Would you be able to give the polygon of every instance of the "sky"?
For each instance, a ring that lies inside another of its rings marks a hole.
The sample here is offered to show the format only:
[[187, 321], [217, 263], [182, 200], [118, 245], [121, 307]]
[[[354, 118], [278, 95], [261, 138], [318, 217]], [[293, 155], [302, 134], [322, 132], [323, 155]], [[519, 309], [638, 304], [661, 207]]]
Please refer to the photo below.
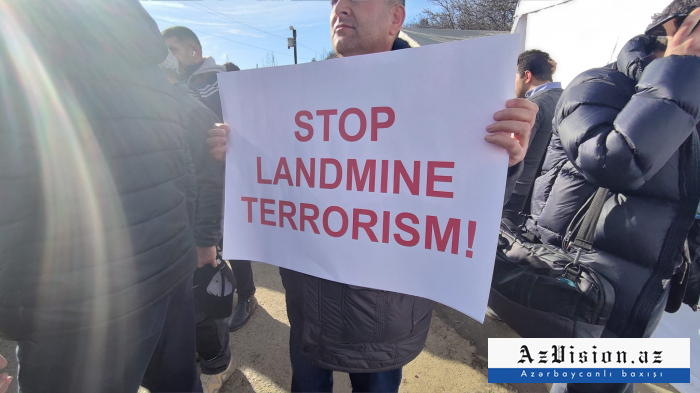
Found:
[[[287, 49], [287, 37], [291, 37], [290, 25], [297, 30], [298, 63], [310, 62], [312, 58], [323, 59], [325, 52], [332, 50], [329, 25], [330, 11], [330, 0], [218, 0], [184, 1], [142, 0], [141, 4], [156, 21], [161, 30], [174, 25], [182, 25], [191, 28], [198, 36], [202, 45], [204, 55], [214, 57], [218, 65], [230, 60], [242, 69], [268, 66], [270, 54], [274, 56], [277, 65], [294, 64], [293, 49]], [[427, 0], [409, 0], [406, 7], [407, 13], [406, 22], [412, 21], [428, 5]]]

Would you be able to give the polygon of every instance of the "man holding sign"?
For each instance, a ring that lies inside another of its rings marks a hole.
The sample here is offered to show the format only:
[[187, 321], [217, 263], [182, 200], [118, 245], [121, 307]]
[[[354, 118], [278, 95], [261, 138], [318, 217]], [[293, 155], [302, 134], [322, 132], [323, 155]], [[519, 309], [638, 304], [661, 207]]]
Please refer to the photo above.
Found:
[[[349, 372], [354, 391], [379, 392], [397, 392], [402, 378], [402, 368], [421, 352], [428, 334], [432, 312], [432, 301], [421, 297], [339, 283], [345, 276], [333, 281], [281, 268], [290, 325], [290, 354], [293, 370], [292, 391], [332, 392], [332, 371]], [[268, 126], [255, 131], [261, 139], [261, 133], [270, 132], [269, 138], [274, 139], [274, 118], [285, 118], [298, 128], [286, 137], [302, 152], [317, 152], [334, 158], [282, 157], [258, 150], [247, 135], [235, 143], [243, 148], [235, 154], [237, 160], [248, 151], [257, 156], [257, 172], [255, 159], [228, 169], [227, 182], [249, 169], [258, 175], [255, 187], [293, 194], [304, 188], [329, 194], [342, 189], [380, 193], [388, 205], [396, 195], [409, 189], [408, 198], [450, 198], [448, 168], [465, 169], [451, 162], [422, 160], [406, 165], [408, 161], [344, 158], [322, 147], [330, 143], [347, 144], [340, 150], [362, 145], [364, 153], [379, 149], [399, 134], [392, 132], [406, 127], [411, 114], [376, 104], [364, 110], [346, 107], [309, 107], [287, 112], [269, 97], [259, 97], [268, 112]], [[413, 214], [400, 217], [367, 209], [344, 210], [340, 205], [323, 208], [301, 198], [288, 201], [281, 196], [275, 200], [243, 195], [227, 214], [247, 217], [248, 227], [259, 226], [267, 230], [292, 231], [303, 240], [329, 238], [369, 236], [372, 246], [390, 243], [412, 242], [421, 234], [407, 223]], [[405, 18], [404, 0], [333, 0], [330, 23], [333, 46], [340, 58], [408, 48], [409, 44], [398, 36]], [[530, 132], [538, 109], [536, 105], [523, 99], [513, 99], [493, 116], [495, 123], [488, 125], [485, 141], [508, 151], [508, 185], [512, 186], [527, 150]], [[450, 235], [436, 236], [437, 248], [447, 254], [460, 254], [460, 262], [469, 261], [471, 250], [458, 249], [458, 227], [451, 227], [451, 219], [447, 225], [453, 235], [452, 248], [447, 246]], [[211, 154], [223, 161], [226, 155], [229, 126], [210, 131]], [[351, 94], [358, 73], [335, 74], [338, 96]], [[258, 237], [250, 241], [249, 234], [240, 232], [239, 244], [256, 243], [255, 247], [300, 247], [299, 243], [259, 246], [264, 241]], [[311, 266], [326, 258], [321, 249], [306, 247], [307, 261]], [[230, 112], [238, 106], [224, 100], [224, 115], [228, 120], [244, 115]], [[314, 63], [316, 79], [326, 81], [327, 64]], [[376, 101], [378, 96], [390, 93], [391, 87], [377, 86], [367, 101]], [[274, 79], [276, 70], [267, 69], [268, 85], [277, 87], [285, 81]], [[388, 224], [377, 224], [378, 219], [395, 224], [403, 233], [390, 236]], [[466, 246], [467, 231], [471, 240], [476, 221], [470, 221], [463, 231]], [[436, 118], [422, 117], [443, 127], [450, 119]], [[434, 220], [434, 230], [440, 232], [437, 216], [421, 216], [421, 220]], [[427, 184], [419, 182], [416, 175], [421, 171], [428, 174]], [[347, 59], [333, 64], [353, 66], [355, 59]], [[340, 228], [330, 216], [342, 216]], [[511, 75], [512, 64], [506, 64], [507, 76]], [[433, 233], [425, 233], [427, 247]], [[406, 248], [404, 252], [417, 253], [422, 250]], [[432, 86], [416, 86], [416, 89], [432, 89]], [[395, 278], [404, 272], [393, 269]], [[470, 125], [458, 124], [456, 128], [463, 129]], [[334, 254], [344, 254], [343, 250], [335, 249]], [[479, 137], [470, 142], [476, 147]], [[326, 276], [336, 277], [330, 269]], [[315, 173], [313, 168], [317, 160], [319, 165]], [[453, 120], [461, 115], [450, 114]], [[439, 264], [431, 270], [440, 271]], [[246, 134], [237, 128], [236, 134]]]

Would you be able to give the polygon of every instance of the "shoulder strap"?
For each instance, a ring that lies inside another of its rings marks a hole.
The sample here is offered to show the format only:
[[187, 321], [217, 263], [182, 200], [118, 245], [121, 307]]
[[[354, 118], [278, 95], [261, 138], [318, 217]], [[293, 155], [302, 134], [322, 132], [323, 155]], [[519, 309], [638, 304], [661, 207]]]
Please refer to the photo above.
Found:
[[597, 224], [599, 220], [605, 201], [609, 192], [606, 188], [599, 188], [594, 196], [588, 209], [583, 218], [581, 225], [573, 242], [572, 245], [587, 251], [591, 251], [593, 238]]

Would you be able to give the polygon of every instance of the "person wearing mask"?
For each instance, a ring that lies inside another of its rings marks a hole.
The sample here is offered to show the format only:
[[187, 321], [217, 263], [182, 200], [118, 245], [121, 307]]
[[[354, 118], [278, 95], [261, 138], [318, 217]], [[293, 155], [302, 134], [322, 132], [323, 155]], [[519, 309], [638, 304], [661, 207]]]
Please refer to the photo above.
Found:
[[196, 368], [192, 277], [199, 260], [191, 219], [191, 161], [186, 135], [187, 123], [176, 91], [157, 66], [166, 58], [167, 50], [156, 24], [137, 0], [6, 0], [0, 8], [0, 75], [13, 77], [0, 79], [0, 198], [0, 338], [17, 341], [18, 377], [21, 392], [136, 392], [141, 384], [153, 392], [202, 392]]
[[[354, 391], [371, 392], [397, 392], [402, 379], [402, 367], [419, 355], [425, 344], [431, 321], [433, 301], [409, 295], [352, 286], [315, 277], [286, 269], [280, 269], [285, 291], [290, 328], [290, 355], [293, 371], [291, 388], [292, 392], [330, 392], [333, 388], [333, 371], [349, 372]], [[406, 15], [404, 0], [335, 0], [331, 3], [330, 22], [331, 38], [335, 52], [341, 57], [369, 54], [409, 48], [408, 42], [398, 36]], [[509, 152], [509, 182], [511, 186], [522, 167], [520, 163], [526, 155], [530, 132], [537, 113], [537, 105], [524, 99], [514, 99], [507, 102], [506, 108], [494, 115], [495, 122], [484, 139]], [[209, 146], [214, 157], [224, 161], [229, 127], [222, 125], [210, 131]], [[320, 322], [318, 314], [338, 316]]]
[[178, 62], [180, 81], [188, 87], [194, 96], [202, 102], [221, 119], [223, 118], [220, 102], [217, 73], [225, 72], [226, 68], [222, 65], [217, 65], [214, 57], [204, 57], [202, 53], [202, 46], [196, 34], [190, 29], [184, 26], [172, 26], [162, 31], [162, 35], [170, 51]]
[[[163, 30], [162, 34], [169, 49], [177, 60], [180, 80], [189, 87], [191, 93], [217, 115], [219, 119], [223, 119], [218, 83], [217, 73], [226, 71], [226, 67], [217, 65], [212, 57], [202, 57], [202, 47], [198, 38], [194, 32], [185, 26], [173, 26]], [[229, 331], [235, 331], [241, 329], [251, 318], [257, 307], [257, 301], [254, 295], [256, 290], [254, 282], [251, 261], [237, 260], [228, 261], [234, 273], [237, 284], [238, 302], [229, 321]]]
[[[670, 289], [669, 281], [683, 261], [684, 245], [700, 199], [700, 152], [697, 127], [700, 116], [700, 29], [696, 27], [700, 18], [700, 0], [675, 0], [662, 12], [654, 16], [647, 34], [635, 37], [622, 48], [616, 62], [606, 67], [587, 71], [575, 78], [563, 93], [555, 113], [553, 134], [541, 175], [536, 180], [527, 227], [544, 244], [560, 248], [568, 226], [600, 186], [609, 190], [592, 243], [593, 251], [589, 264], [610, 281], [615, 290], [615, 305], [602, 336], [607, 338], [650, 337], [664, 312]], [[631, 392], [633, 384], [571, 384], [555, 384], [552, 392]]]

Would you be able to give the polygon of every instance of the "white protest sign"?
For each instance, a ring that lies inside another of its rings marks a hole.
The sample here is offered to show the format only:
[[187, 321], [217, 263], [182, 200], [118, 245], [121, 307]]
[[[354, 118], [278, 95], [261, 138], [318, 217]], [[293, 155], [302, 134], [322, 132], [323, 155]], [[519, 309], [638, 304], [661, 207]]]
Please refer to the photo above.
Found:
[[224, 258], [260, 261], [338, 282], [425, 297], [447, 305], [483, 322], [492, 274], [506, 179], [507, 152], [484, 142], [486, 126], [493, 123], [493, 114], [504, 108], [507, 99], [512, 98], [518, 37], [506, 35], [290, 66], [218, 74], [225, 123], [231, 127], [230, 143], [227, 153]]

